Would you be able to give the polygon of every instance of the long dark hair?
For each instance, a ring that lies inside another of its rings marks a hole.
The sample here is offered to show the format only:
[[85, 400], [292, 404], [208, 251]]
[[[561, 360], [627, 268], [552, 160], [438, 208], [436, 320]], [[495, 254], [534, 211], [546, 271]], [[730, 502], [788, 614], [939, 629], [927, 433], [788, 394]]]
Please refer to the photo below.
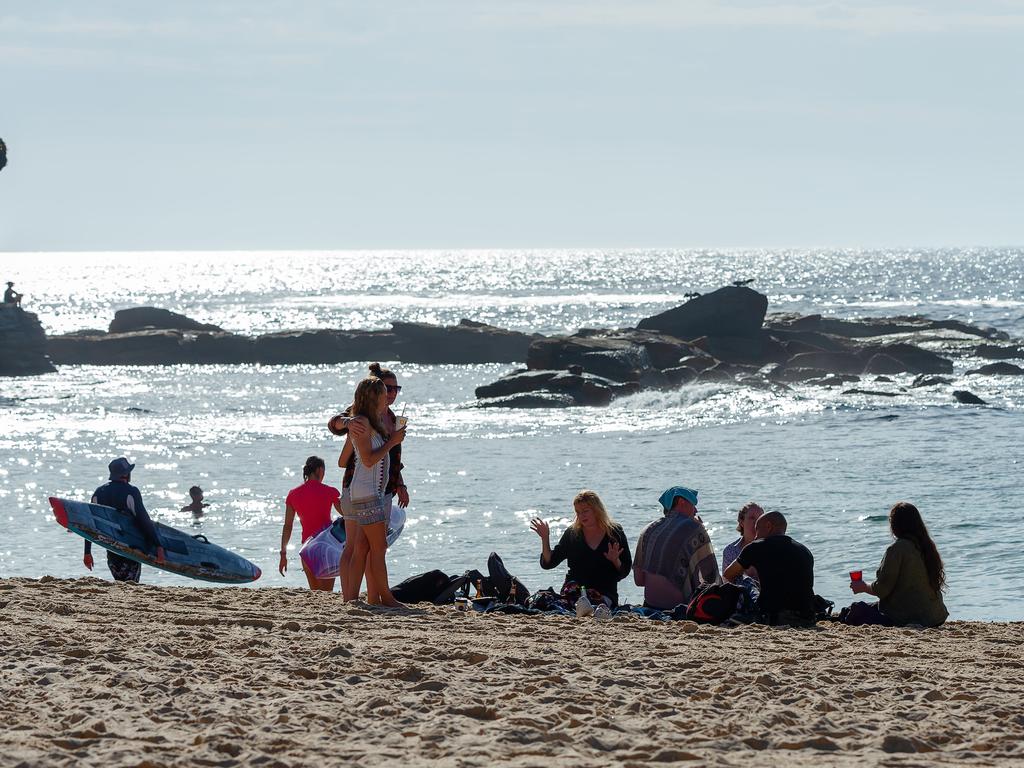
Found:
[[307, 459], [303, 468], [303, 479], [306, 480], [314, 476], [319, 469], [325, 469], [325, 463], [323, 459], [317, 456], [310, 456]]
[[918, 509], [913, 504], [906, 502], [899, 502], [892, 507], [889, 514], [890, 529], [896, 538], [908, 539], [916, 545], [922, 556], [930, 585], [936, 593], [942, 591], [946, 585], [944, 564], [935, 544], [929, 534]]

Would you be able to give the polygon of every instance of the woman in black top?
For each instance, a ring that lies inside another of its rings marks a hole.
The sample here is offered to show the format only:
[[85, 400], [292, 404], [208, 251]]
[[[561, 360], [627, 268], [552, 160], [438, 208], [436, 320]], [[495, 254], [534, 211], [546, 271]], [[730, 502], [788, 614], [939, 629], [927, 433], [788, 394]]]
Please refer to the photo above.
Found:
[[596, 591], [611, 608], [618, 604], [617, 583], [629, 574], [632, 564], [629, 547], [622, 527], [611, 520], [600, 498], [594, 491], [584, 490], [577, 494], [573, 501], [575, 516], [574, 523], [564, 532], [555, 548], [550, 547], [550, 531], [548, 523], [538, 518], [531, 520], [531, 528], [541, 537], [542, 547], [540, 562], [543, 569], [553, 569], [567, 559], [569, 567], [561, 594], [574, 600], [587, 589], [592, 603]]

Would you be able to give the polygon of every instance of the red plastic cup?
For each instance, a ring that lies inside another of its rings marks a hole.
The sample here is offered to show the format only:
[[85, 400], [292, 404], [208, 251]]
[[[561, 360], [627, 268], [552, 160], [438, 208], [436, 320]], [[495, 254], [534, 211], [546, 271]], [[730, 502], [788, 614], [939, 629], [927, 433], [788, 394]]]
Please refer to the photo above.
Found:
[[863, 575], [861, 570], [855, 570], [849, 572], [850, 577], [851, 581], [856, 582], [861, 581]]

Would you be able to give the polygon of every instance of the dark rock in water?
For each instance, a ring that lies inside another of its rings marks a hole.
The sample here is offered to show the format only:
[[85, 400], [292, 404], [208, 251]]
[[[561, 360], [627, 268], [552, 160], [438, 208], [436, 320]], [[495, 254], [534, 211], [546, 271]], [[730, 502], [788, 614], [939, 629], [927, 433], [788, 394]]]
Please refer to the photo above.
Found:
[[47, 338], [37, 315], [12, 305], [0, 304], [0, 376], [15, 376], [50, 374], [56, 370], [48, 355]]
[[959, 402], [965, 404], [985, 405], [988, 403], [967, 390], [955, 390], [952, 394], [955, 399]]
[[935, 320], [918, 316], [903, 316], [891, 318], [867, 318], [855, 320], [826, 317], [819, 315], [799, 316], [784, 314], [768, 316], [766, 325], [773, 331], [787, 329], [798, 331], [810, 331], [836, 337], [857, 338], [866, 338], [904, 333], [913, 333], [932, 330], [949, 330], [990, 339], [1006, 339], [1006, 334], [991, 328], [977, 326], [955, 320]]
[[505, 397], [516, 394], [535, 391], [542, 388], [548, 381], [558, 375], [558, 371], [530, 371], [526, 372], [518, 372], [507, 375], [490, 384], [480, 386], [476, 388], [475, 394], [479, 399]]
[[475, 407], [488, 408], [500, 407], [505, 408], [559, 408], [572, 407], [579, 404], [571, 396], [546, 392], [536, 392], [532, 393], [521, 393], [504, 397], [482, 399], [475, 403]]
[[720, 364], [702, 371], [698, 373], [694, 383], [701, 384], [735, 382], [734, 375], [728, 367]]
[[287, 331], [263, 335], [255, 338], [254, 343], [255, 362], [268, 365], [297, 364], [333, 364], [341, 362], [365, 360], [388, 359], [394, 338], [392, 334], [364, 332], [349, 332], [326, 329], [319, 330]]
[[391, 356], [407, 363], [444, 364], [502, 362], [517, 362], [526, 360], [530, 344], [540, 336], [502, 329], [463, 318], [457, 326], [439, 326], [420, 323], [393, 322], [390, 334], [394, 351]]
[[805, 353], [828, 351], [844, 351], [841, 349], [825, 349], [821, 347], [798, 340], [792, 339], [780, 342], [787, 353], [789, 357]]
[[693, 354], [694, 349], [690, 344], [666, 335], [631, 329], [599, 331], [586, 329], [572, 336], [541, 337], [531, 343], [527, 355], [527, 367], [532, 370], [553, 370], [564, 369], [571, 365], [580, 365], [586, 372], [623, 382], [638, 380], [643, 371], [652, 368], [676, 367], [681, 356]]
[[350, 331], [327, 329], [287, 331], [252, 338], [218, 331], [145, 330], [122, 333], [79, 332], [48, 338], [49, 353], [57, 364], [130, 365], [197, 364], [333, 364], [358, 361], [393, 360], [439, 364], [460, 363], [516, 362], [525, 359], [528, 347], [536, 337], [465, 320], [455, 326], [443, 327], [412, 323], [395, 323], [391, 331]]
[[981, 344], [974, 349], [973, 355], [987, 359], [1001, 360], [1012, 359], [1019, 359], [1024, 358], [1024, 347], [1017, 345], [1012, 345], [1008, 346], [1002, 345]]
[[767, 325], [765, 330], [774, 338], [778, 339], [787, 349], [792, 356], [803, 352], [820, 351], [848, 351], [850, 347], [850, 342], [844, 338], [839, 338], [812, 331], [794, 330], [790, 328]]
[[544, 407], [542, 403], [550, 401], [556, 407], [567, 404], [591, 406], [607, 404], [616, 397], [640, 391], [640, 385], [636, 383], [621, 383], [587, 373], [577, 374], [560, 371], [529, 371], [510, 374], [490, 384], [476, 388], [476, 397], [487, 400], [488, 404], [503, 407]]
[[713, 335], [725, 336], [752, 337], [761, 329], [767, 309], [768, 301], [765, 295], [746, 287], [728, 286], [692, 299], [685, 304], [652, 317], [646, 318], [637, 325], [639, 329], [660, 331], [684, 340]]
[[565, 373], [560, 373], [547, 381], [543, 386], [545, 390], [571, 396], [578, 405], [606, 405], [617, 396], [638, 392], [640, 388], [638, 384], [634, 383], [623, 384], [601, 377], [590, 374], [576, 375]]
[[896, 397], [898, 393], [881, 391], [869, 390], [854, 388], [852, 389], [844, 390], [841, 394], [848, 395], [856, 394], [873, 396], [892, 397]]
[[695, 371], [701, 371], [719, 364], [717, 360], [709, 355], [704, 354], [698, 355], [691, 355], [680, 359], [675, 367], [685, 367]]
[[698, 377], [698, 371], [686, 366], [677, 367], [664, 369], [662, 372], [667, 378], [671, 384], [677, 387], [693, 382]]
[[186, 348], [185, 355], [190, 363], [197, 364], [246, 364], [256, 361], [255, 340], [250, 337], [227, 333], [197, 333], [183, 335], [183, 344]]
[[881, 383], [892, 383], [895, 381], [888, 376], [883, 375], [879, 375], [874, 378], [874, 382]]
[[155, 365], [178, 364], [187, 362], [183, 344], [184, 335], [180, 331], [164, 330], [148, 330], [128, 333], [107, 334], [100, 336], [52, 336], [48, 338], [47, 345], [51, 358], [57, 365]]
[[117, 311], [109, 327], [108, 332], [113, 334], [147, 330], [211, 331], [220, 333], [224, 330], [216, 325], [200, 323], [185, 316], [165, 309], [150, 307], [136, 307]]
[[860, 374], [864, 368], [864, 360], [856, 354], [849, 352], [824, 352], [799, 353], [786, 363], [787, 368], [810, 368], [833, 373]]
[[766, 375], [770, 380], [785, 383], [800, 383], [818, 379], [824, 379], [831, 375], [829, 371], [816, 368], [798, 368], [786, 366], [777, 366], [766, 371]]
[[781, 363], [787, 360], [791, 355], [785, 346], [762, 330], [749, 337], [731, 336], [707, 336], [694, 340], [693, 344], [719, 360], [731, 363], [761, 365], [773, 362]]
[[999, 362], [981, 366], [980, 368], [967, 371], [967, 375], [998, 375], [1015, 376], [1024, 375], [1024, 368], [1008, 362]]
[[[912, 344], [901, 343], [866, 347], [864, 354], [879, 355], [884, 355], [897, 361], [904, 366], [903, 371], [920, 374], [940, 374], [953, 372], [953, 365], [951, 361], [935, 353]], [[899, 371], [878, 371], [880, 373]]]
[[743, 376], [737, 379], [737, 383], [745, 387], [764, 390], [772, 390], [785, 385], [780, 385], [776, 382], [771, 381], [761, 376], [755, 374]]
[[926, 375], [921, 374], [914, 379], [911, 385], [913, 388], [941, 385], [948, 385], [952, 383], [951, 379], [939, 376]]
[[811, 379], [805, 382], [810, 385], [828, 387], [842, 386], [852, 382], [859, 381], [860, 377], [848, 375], [834, 374], [823, 378]]
[[663, 371], [651, 368], [642, 372], [637, 382], [638, 386], [642, 389], [670, 389], [675, 387], [671, 379]]
[[677, 366], [681, 355], [686, 355], [697, 350], [673, 337], [637, 331], [634, 337], [639, 345], [646, 351], [650, 366], [657, 369], [663, 369]]
[[590, 370], [588, 366], [598, 367], [606, 373], [613, 370], [624, 380], [636, 380], [638, 370], [649, 366], [643, 349], [628, 339], [614, 338], [578, 334], [574, 336], [557, 336], [541, 338], [531, 343], [527, 353], [527, 367], [532, 370], [563, 370], [572, 365], [581, 365], [586, 372]]
[[906, 372], [906, 365], [902, 362], [886, 354], [874, 354], [868, 361], [864, 368], [864, 374], [896, 374]]
[[634, 350], [615, 350], [587, 352], [582, 356], [583, 362], [577, 366], [570, 366], [570, 368], [580, 367], [585, 372], [622, 382], [639, 380], [642, 372], [647, 369], [648, 360], [642, 349]]

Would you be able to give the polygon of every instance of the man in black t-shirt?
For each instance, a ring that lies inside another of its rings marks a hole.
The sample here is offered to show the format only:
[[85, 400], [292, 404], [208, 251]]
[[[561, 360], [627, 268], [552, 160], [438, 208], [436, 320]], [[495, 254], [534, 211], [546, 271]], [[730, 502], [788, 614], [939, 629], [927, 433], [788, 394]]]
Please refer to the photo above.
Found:
[[787, 521], [781, 513], [772, 510], [758, 518], [755, 530], [756, 540], [744, 547], [736, 561], [727, 568], [723, 575], [726, 582], [738, 578], [748, 567], [756, 567], [760, 580], [760, 596], [756, 605], [763, 621], [768, 624], [810, 625], [815, 621], [813, 582], [813, 556], [807, 548], [786, 535]]

